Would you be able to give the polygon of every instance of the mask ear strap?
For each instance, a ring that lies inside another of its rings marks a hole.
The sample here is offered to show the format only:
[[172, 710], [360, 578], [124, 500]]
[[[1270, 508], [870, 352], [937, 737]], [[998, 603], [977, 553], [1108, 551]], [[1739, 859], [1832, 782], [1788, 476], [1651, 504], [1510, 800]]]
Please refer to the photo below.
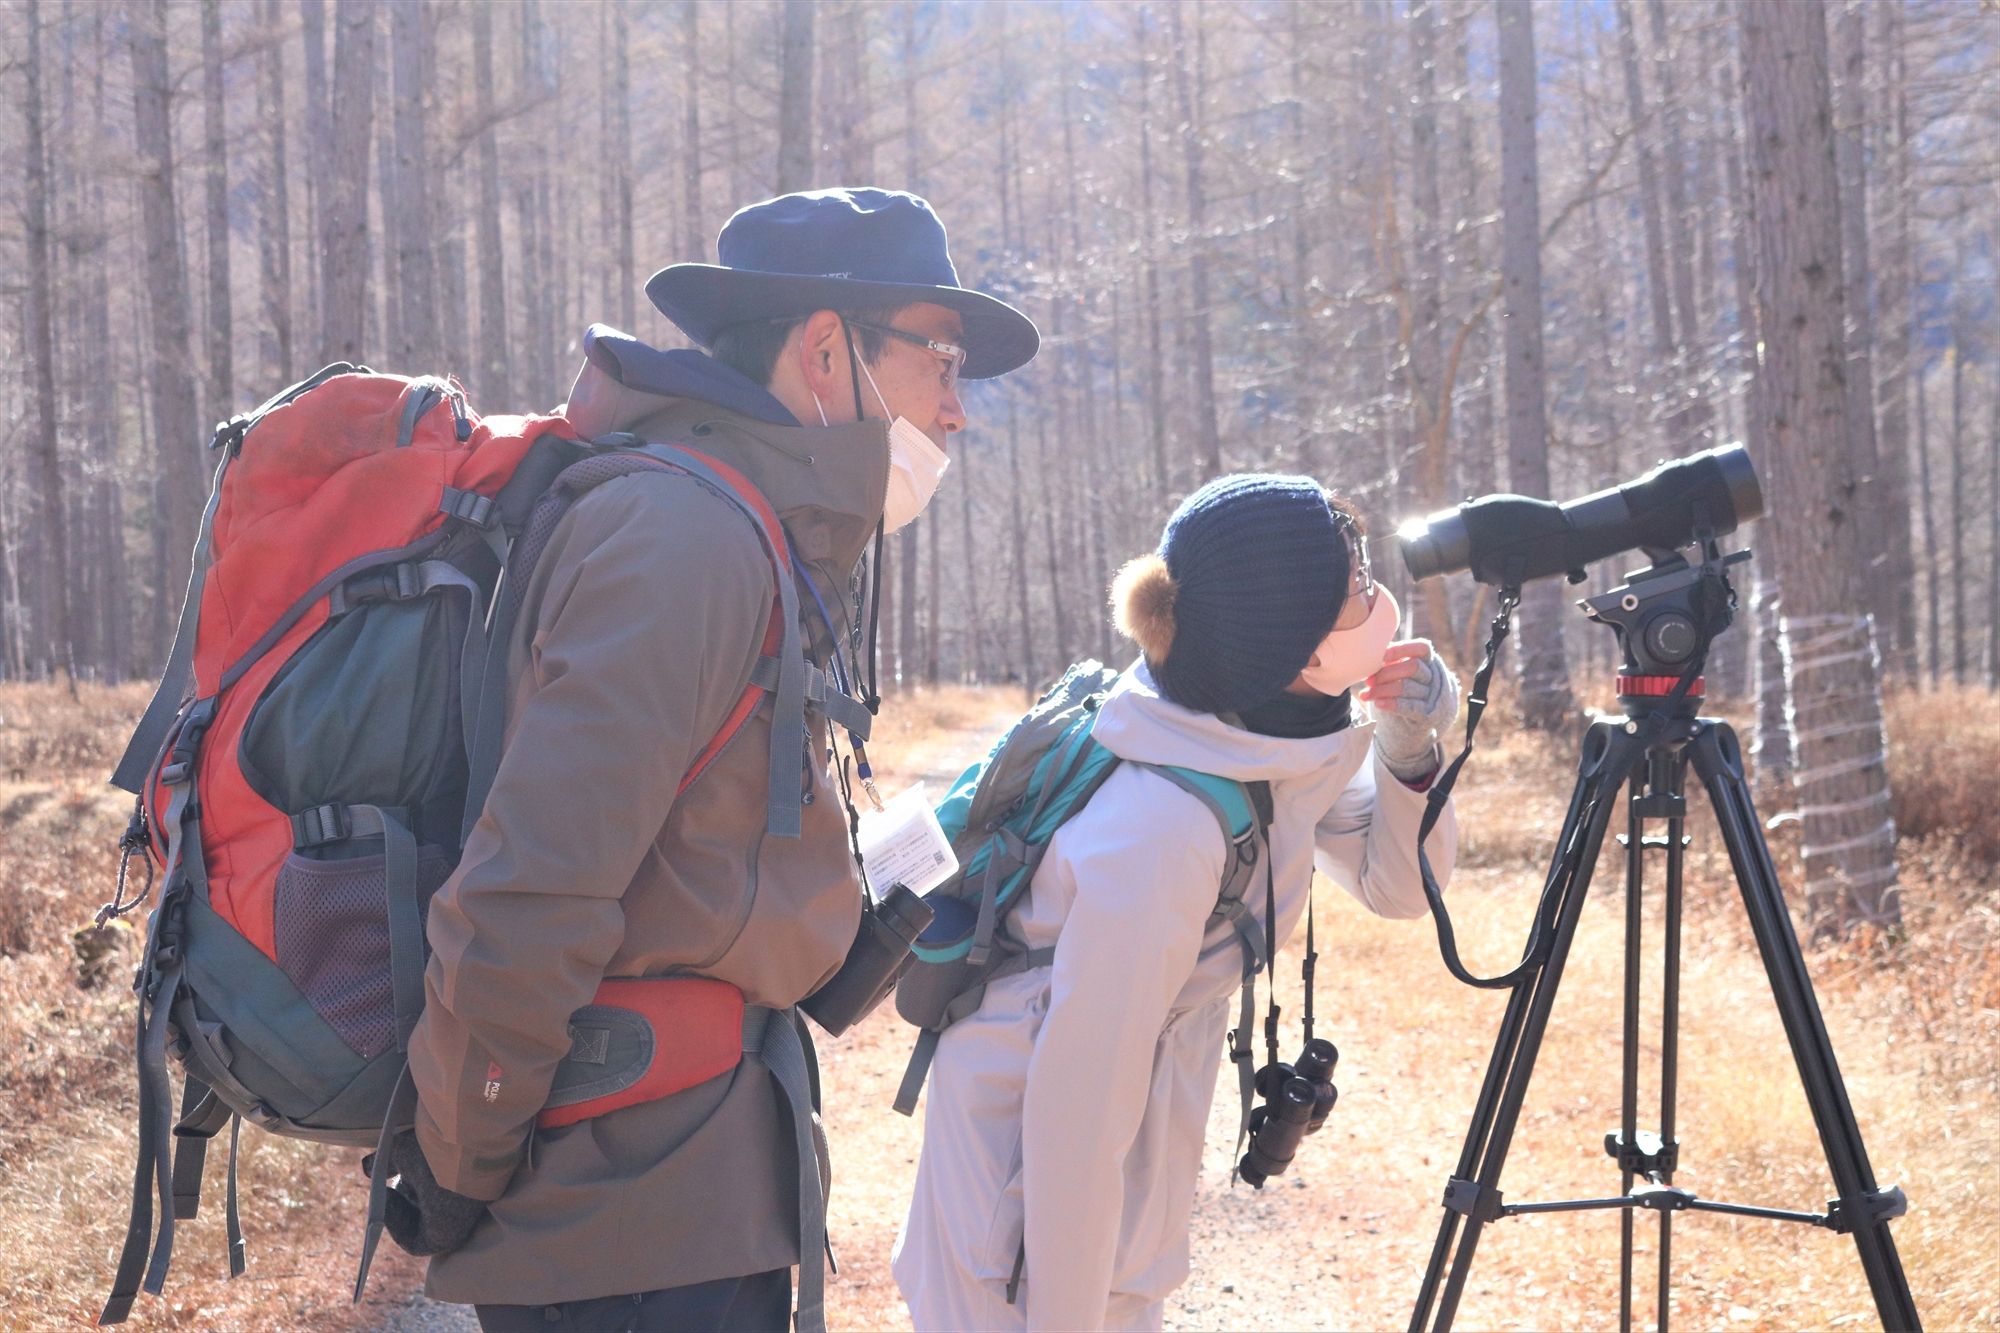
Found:
[[859, 392], [861, 365], [855, 350], [852, 332], [842, 316], [842, 327], [850, 363], [850, 382], [853, 394], [857, 422], [865, 419], [862, 397]]

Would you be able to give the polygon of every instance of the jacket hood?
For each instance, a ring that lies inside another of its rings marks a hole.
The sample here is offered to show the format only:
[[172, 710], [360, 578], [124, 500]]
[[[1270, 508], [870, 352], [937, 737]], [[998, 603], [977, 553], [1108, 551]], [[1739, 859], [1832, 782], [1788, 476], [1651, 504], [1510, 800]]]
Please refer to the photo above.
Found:
[[700, 400], [770, 425], [799, 426], [795, 416], [764, 387], [704, 353], [687, 349], [665, 350], [652, 347], [636, 337], [597, 322], [587, 328], [582, 342], [586, 365], [603, 372], [587, 381], [582, 373], [571, 393], [571, 407], [578, 406], [578, 389], [585, 390], [585, 408], [613, 408], [621, 393]]
[[1324, 769], [1351, 741], [1355, 733], [1372, 731], [1372, 723], [1358, 719], [1347, 728], [1322, 736], [1292, 739], [1264, 736], [1233, 725], [1214, 714], [1193, 711], [1162, 696], [1149, 668], [1141, 658], [1119, 678], [1102, 706], [1092, 732], [1096, 739], [1120, 758], [1136, 762], [1178, 766], [1237, 781], [1282, 780]]
[[806, 563], [832, 565], [836, 589], [857, 564], [882, 517], [889, 472], [888, 423], [880, 420], [807, 428], [762, 387], [699, 351], [662, 351], [602, 325], [593, 325], [585, 335], [585, 359], [562, 412], [584, 439], [625, 431], [656, 441], [685, 444], [734, 466], [760, 490], [783, 520], [798, 558]]

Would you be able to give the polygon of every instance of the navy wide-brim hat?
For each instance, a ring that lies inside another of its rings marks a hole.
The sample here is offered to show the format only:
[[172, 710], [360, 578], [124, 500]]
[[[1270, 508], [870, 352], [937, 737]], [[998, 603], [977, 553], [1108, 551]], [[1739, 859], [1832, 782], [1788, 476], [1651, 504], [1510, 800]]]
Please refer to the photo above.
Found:
[[927, 201], [909, 193], [869, 188], [839, 188], [789, 194], [743, 208], [728, 221], [718, 237], [718, 265], [679, 263], [654, 273], [645, 290], [656, 307], [696, 342], [708, 348], [722, 329], [738, 323], [803, 317], [821, 309], [852, 311], [926, 302], [950, 308], [962, 317], [967, 358], [960, 374], [975, 379], [998, 377], [1027, 363], [1039, 349], [1039, 332], [1028, 315], [995, 298], [960, 286], [948, 249], [945, 228]]

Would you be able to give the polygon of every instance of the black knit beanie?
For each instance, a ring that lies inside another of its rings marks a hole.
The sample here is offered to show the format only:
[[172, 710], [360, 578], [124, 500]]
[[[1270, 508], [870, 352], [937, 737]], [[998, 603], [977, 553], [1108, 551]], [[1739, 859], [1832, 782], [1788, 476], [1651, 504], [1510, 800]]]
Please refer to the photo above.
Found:
[[1131, 562], [1120, 574], [1112, 596], [1120, 630], [1139, 643], [1162, 694], [1192, 711], [1232, 712], [1270, 699], [1294, 680], [1338, 619], [1350, 578], [1350, 554], [1344, 531], [1351, 520], [1333, 508], [1322, 485], [1307, 476], [1241, 474], [1215, 479], [1187, 498], [1168, 522], [1157, 554]]

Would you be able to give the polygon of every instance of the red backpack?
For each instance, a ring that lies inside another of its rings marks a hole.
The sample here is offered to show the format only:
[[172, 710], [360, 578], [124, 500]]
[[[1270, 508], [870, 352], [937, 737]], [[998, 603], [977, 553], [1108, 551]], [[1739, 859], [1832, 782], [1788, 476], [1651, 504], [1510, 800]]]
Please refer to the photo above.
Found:
[[[235, 1136], [243, 1118], [272, 1132], [334, 1144], [384, 1146], [413, 1116], [404, 1050], [423, 1004], [424, 908], [454, 866], [492, 780], [504, 727], [506, 651], [535, 562], [561, 514], [594, 485], [636, 471], [670, 470], [692, 475], [751, 517], [772, 560], [776, 593], [763, 650], [781, 665], [751, 684], [681, 784], [685, 791], [768, 692], [776, 695], [776, 719], [772, 767], [770, 832], [797, 836], [804, 664], [789, 553], [777, 515], [740, 474], [704, 454], [624, 436], [585, 444], [560, 416], [475, 417], [454, 382], [380, 374], [344, 363], [330, 366], [215, 430], [218, 464], [168, 671], [113, 780], [140, 798], [122, 848], [149, 854], [163, 876], [138, 977], [139, 1148], [131, 1220], [103, 1324], [123, 1321], [139, 1289], [162, 1290], [177, 1219], [196, 1216], [207, 1140], [230, 1129], [227, 1222], [232, 1276], [244, 1268], [235, 1179]], [[389, 1154], [378, 1149], [362, 1275], [379, 1229]], [[187, 1074], [177, 1116], [165, 1059], [170, 1053]]]

